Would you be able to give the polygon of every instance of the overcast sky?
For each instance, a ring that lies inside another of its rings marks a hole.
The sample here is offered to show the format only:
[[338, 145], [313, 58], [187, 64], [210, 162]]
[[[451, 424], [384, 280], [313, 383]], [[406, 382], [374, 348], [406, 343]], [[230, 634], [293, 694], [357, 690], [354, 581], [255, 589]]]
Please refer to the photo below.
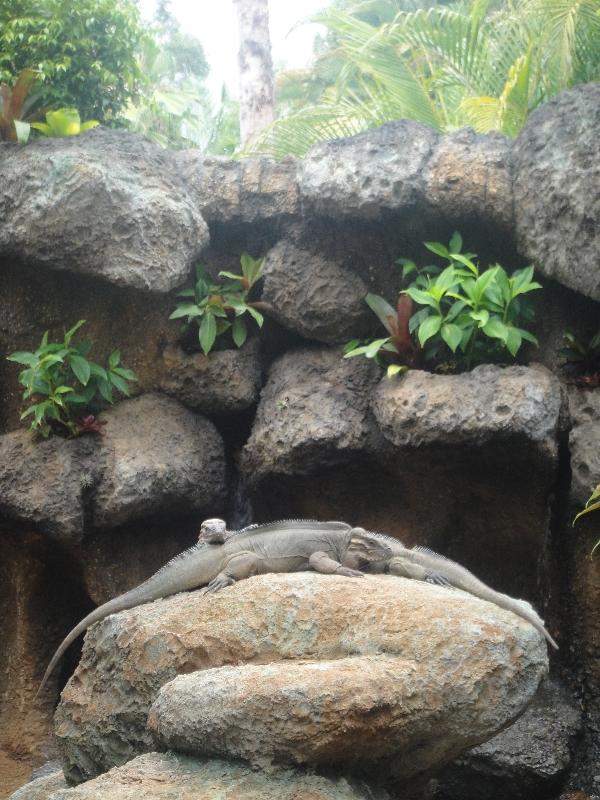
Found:
[[[196, 36], [201, 42], [211, 69], [207, 83], [216, 100], [220, 95], [221, 87], [224, 81], [232, 93], [237, 94], [237, 61], [238, 39], [235, 9], [232, 0], [171, 0], [170, 9], [180, 22], [183, 30]], [[327, 0], [269, 0], [270, 28], [274, 63], [278, 65], [284, 62], [287, 67], [304, 66], [309, 62], [312, 50], [312, 41], [319, 27], [312, 25], [303, 25], [290, 34], [291, 28], [300, 20], [308, 17], [329, 4]], [[138, 0], [144, 17], [151, 18], [156, 6], [156, 0]]]

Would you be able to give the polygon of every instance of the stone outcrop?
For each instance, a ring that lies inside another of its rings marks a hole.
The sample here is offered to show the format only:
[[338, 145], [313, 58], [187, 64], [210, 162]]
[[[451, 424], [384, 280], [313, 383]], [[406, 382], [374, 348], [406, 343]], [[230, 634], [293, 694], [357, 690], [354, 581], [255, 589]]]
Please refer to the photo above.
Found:
[[258, 772], [241, 763], [216, 760], [198, 760], [175, 754], [150, 753], [139, 757], [130, 762], [76, 788], [56, 791], [43, 800], [99, 800], [104, 797], [113, 800], [190, 800], [214, 800], [218, 798], [253, 800], [387, 800], [387, 794], [349, 782], [343, 778], [323, 777], [312, 773], [289, 769], [277, 769], [268, 773]]
[[600, 392], [596, 390], [582, 389], [570, 386], [568, 394], [569, 410], [572, 423], [572, 428], [569, 434], [569, 448], [571, 459], [571, 499], [574, 505], [581, 506], [585, 505], [594, 487], [600, 483], [600, 451], [598, 447], [598, 432], [600, 428]]
[[231, 349], [211, 352], [208, 357], [201, 353], [188, 354], [177, 346], [168, 346], [163, 353], [164, 375], [161, 385], [161, 389], [192, 410], [204, 413], [230, 414], [245, 410], [257, 402], [261, 384], [260, 346], [258, 337], [252, 337], [239, 349]]
[[307, 338], [330, 344], [342, 343], [364, 334], [371, 320], [371, 314], [364, 300], [368, 290], [360, 277], [320, 254], [303, 249], [288, 241], [282, 241], [268, 252], [265, 259], [263, 300], [272, 304], [274, 318], [285, 326]]
[[56, 772], [34, 779], [10, 795], [9, 800], [48, 800], [56, 792], [60, 790], [66, 790], [68, 786], [61, 770]]
[[173, 400], [162, 395], [149, 394], [118, 403], [102, 414], [106, 424], [102, 435], [69, 440], [53, 437], [45, 441], [34, 441], [28, 431], [16, 431], [0, 437], [0, 510], [11, 519], [34, 524], [39, 530], [56, 539], [76, 540], [82, 537], [91, 524], [98, 528], [115, 527], [128, 521], [179, 509], [183, 503], [187, 512], [219, 508], [224, 500], [225, 465], [223, 442], [212, 422], [193, 414]]
[[390, 211], [397, 212], [410, 210], [425, 201], [424, 192], [423, 171], [438, 139], [437, 135], [430, 127], [408, 120], [399, 120], [350, 138], [324, 142], [313, 147], [301, 162], [299, 173], [300, 192], [304, 208], [308, 213], [333, 217], [377, 220]]
[[600, 202], [600, 85], [592, 83], [566, 91], [541, 106], [531, 114], [514, 145], [515, 164], [514, 202], [517, 245], [523, 256], [534, 263], [542, 274], [596, 300], [600, 300], [600, 275], [598, 269]]
[[379, 368], [365, 359], [343, 359], [341, 349], [318, 348], [297, 350], [287, 353], [275, 361], [269, 372], [267, 383], [263, 389], [251, 436], [244, 449], [243, 468], [249, 480], [255, 483], [271, 473], [297, 474], [309, 472], [324, 465], [340, 463], [366, 447], [371, 428], [368, 416], [369, 393], [380, 377]]
[[[67, 776], [81, 781], [152, 748], [152, 739], [146, 727], [147, 714], [161, 687], [179, 674], [208, 669], [216, 689], [205, 696], [207, 712], [222, 695], [221, 690], [239, 673], [238, 698], [249, 687], [235, 725], [226, 735], [237, 755], [249, 755], [253, 740], [265, 744], [270, 735], [293, 738], [294, 720], [306, 731], [320, 708], [328, 721], [312, 747], [326, 754], [329, 734], [332, 758], [343, 748], [344, 710], [335, 722], [341, 733], [330, 734], [336, 706], [325, 699], [327, 685], [349, 713], [348, 730], [352, 738], [371, 725], [380, 730], [397, 716], [399, 729], [405, 726], [389, 768], [399, 776], [413, 775], [434, 767], [503, 727], [528, 704], [547, 666], [546, 645], [531, 625], [510, 613], [468, 595], [398, 578], [368, 577], [361, 580], [307, 573], [292, 575], [266, 575], [244, 581], [217, 595], [183, 594], [109, 617], [88, 631], [81, 664], [65, 689], [55, 718]], [[231, 697], [231, 706], [222, 706], [212, 715], [212, 733], [206, 747], [223, 748], [219, 724], [236, 716], [236, 701]], [[342, 699], [343, 687], [327, 663], [340, 658], [355, 682]], [[372, 765], [379, 764], [395, 745], [375, 740], [369, 745]], [[217, 667], [267, 661], [273, 666], [248, 678], [248, 666], [220, 673]], [[387, 659], [392, 657], [404, 691], [395, 694]], [[322, 681], [314, 668], [291, 664], [289, 659], [308, 659], [322, 665]], [[262, 688], [271, 682], [272, 702], [261, 700]], [[351, 711], [352, 697], [365, 706], [361, 715]], [[369, 687], [365, 680], [371, 669], [378, 677]], [[431, 716], [425, 710], [431, 702], [438, 712]], [[285, 711], [273, 731], [278, 708]], [[315, 679], [311, 690], [307, 676], [312, 672]], [[261, 675], [253, 691], [253, 676]], [[359, 664], [370, 664], [366, 674]], [[199, 740], [202, 717], [197, 719]]]
[[95, 276], [119, 285], [157, 292], [167, 292], [185, 281], [194, 260], [208, 243], [208, 229], [192, 196], [188, 194], [169, 153], [141, 137], [121, 131], [96, 129], [82, 135], [57, 139], [39, 139], [24, 148], [6, 144], [0, 146], [0, 255], [60, 270]]

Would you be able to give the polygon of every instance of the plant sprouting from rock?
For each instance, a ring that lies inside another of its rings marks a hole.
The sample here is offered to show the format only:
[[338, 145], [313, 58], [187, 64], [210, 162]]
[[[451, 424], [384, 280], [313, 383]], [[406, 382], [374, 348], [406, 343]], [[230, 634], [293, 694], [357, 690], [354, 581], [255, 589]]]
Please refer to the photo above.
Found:
[[229, 280], [221, 283], [215, 283], [203, 265], [196, 266], [196, 282], [194, 287], [178, 292], [178, 297], [185, 298], [179, 302], [169, 319], [187, 318], [182, 331], [186, 331], [193, 325], [198, 326], [198, 338], [200, 347], [206, 356], [213, 348], [217, 337], [229, 331], [235, 345], [240, 348], [248, 337], [247, 316], [251, 317], [260, 328], [265, 320], [261, 311], [270, 311], [270, 306], [266, 303], [248, 300], [252, 289], [262, 276], [264, 258], [254, 259], [247, 253], [243, 253], [240, 258], [242, 274], [238, 275], [227, 271], [220, 272], [219, 276]]
[[579, 386], [592, 388], [600, 386], [600, 329], [590, 337], [578, 336], [573, 331], [567, 330], [563, 335], [566, 345], [561, 351], [566, 359], [564, 367], [573, 383]]
[[22, 420], [32, 417], [30, 429], [45, 438], [54, 432], [62, 435], [75, 436], [88, 432], [101, 432], [103, 422], [96, 419], [96, 412], [106, 403], [113, 404], [115, 391], [129, 397], [129, 383], [138, 380], [134, 372], [122, 366], [120, 353], [117, 349], [110, 354], [106, 368], [86, 358], [93, 344], [87, 340], [73, 345], [73, 336], [86, 321], [80, 320], [64, 334], [63, 342], [48, 342], [48, 331], [44, 335], [37, 350], [33, 352], [19, 351], [8, 356], [8, 360], [25, 366], [19, 375], [19, 383], [24, 387], [23, 400], [26, 407], [21, 415]]
[[[578, 519], [587, 514], [596, 511], [600, 509], [600, 484], [595, 487], [586, 503], [585, 508], [574, 517], [572, 524], [574, 526]], [[593, 556], [596, 550], [600, 545], [600, 538], [594, 546], [589, 556]]]
[[31, 127], [39, 131], [45, 136], [53, 138], [60, 138], [77, 135], [93, 128], [99, 125], [98, 120], [89, 120], [82, 123], [79, 112], [74, 108], [62, 108], [55, 111], [48, 111], [45, 116], [47, 122], [35, 122], [31, 123]]

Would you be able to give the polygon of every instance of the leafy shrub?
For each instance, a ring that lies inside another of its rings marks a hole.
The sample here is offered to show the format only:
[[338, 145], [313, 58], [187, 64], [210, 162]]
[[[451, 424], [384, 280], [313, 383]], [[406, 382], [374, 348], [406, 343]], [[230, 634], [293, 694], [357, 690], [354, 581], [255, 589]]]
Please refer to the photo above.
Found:
[[246, 340], [248, 332], [245, 315], [251, 316], [260, 328], [263, 324], [264, 318], [261, 311], [269, 310], [268, 304], [255, 301], [248, 301], [248, 296], [252, 288], [261, 279], [264, 259], [253, 259], [248, 253], [243, 253], [240, 258], [242, 274], [238, 275], [225, 271], [220, 272], [219, 276], [230, 279], [225, 283], [214, 283], [204, 267], [200, 264], [196, 268], [196, 282], [194, 288], [179, 291], [177, 297], [192, 298], [193, 302], [185, 301], [178, 302], [176, 307], [169, 319], [187, 318], [182, 330], [186, 331], [193, 325], [198, 326], [198, 336], [200, 347], [206, 356], [211, 351], [217, 337], [229, 331], [236, 346], [241, 347]]
[[[415, 274], [414, 282], [401, 293], [423, 308], [412, 315], [408, 323], [408, 331], [416, 336], [423, 360], [439, 368], [444, 365], [467, 370], [480, 363], [503, 361], [509, 356], [515, 357], [525, 340], [537, 345], [537, 338], [519, 325], [520, 319], [532, 320], [533, 312], [524, 295], [542, 287], [533, 281], [534, 267], [521, 268], [509, 276], [503, 267], [497, 264], [482, 271], [476, 261], [477, 255], [473, 253], [462, 253], [462, 238], [457, 231], [451, 238], [448, 247], [438, 242], [425, 242], [426, 249], [448, 262], [445, 268], [434, 265], [419, 268], [413, 261], [399, 258], [404, 278]], [[382, 353], [396, 352], [398, 357], [406, 353], [397, 346], [398, 337], [389, 324], [395, 313], [382, 297], [371, 295], [366, 300], [392, 335], [387, 339], [381, 339], [362, 345], [352, 342], [346, 346], [346, 357], [363, 354], [369, 357], [381, 357]], [[415, 365], [418, 349], [412, 351], [412, 361], [403, 361], [406, 366]], [[402, 370], [395, 368], [388, 373], [394, 374]]]
[[101, 432], [102, 421], [97, 420], [94, 413], [103, 402], [112, 403], [115, 390], [129, 397], [129, 382], [137, 380], [135, 373], [122, 366], [120, 353], [117, 349], [110, 354], [106, 368], [88, 359], [87, 355], [92, 346], [88, 340], [73, 346], [72, 337], [86, 321], [80, 320], [65, 334], [62, 342], [48, 342], [48, 331], [44, 335], [36, 352], [15, 352], [8, 356], [8, 360], [27, 367], [19, 374], [19, 382], [24, 388], [23, 397], [26, 407], [21, 416], [21, 420], [33, 416], [30, 429], [46, 438], [53, 432], [73, 436], [92, 431]]
[[[587, 502], [584, 509], [576, 515], [573, 520], [572, 525], [576, 523], [579, 518], [589, 513], [600, 509], [600, 484], [595, 487]], [[592, 557], [596, 550], [600, 545], [600, 540], [598, 540], [594, 546], [590, 554]]]
[[89, 120], [82, 123], [80, 117], [79, 112], [74, 108], [64, 108], [54, 111], [50, 111], [46, 113], [46, 123], [38, 122], [31, 123], [31, 127], [39, 131], [45, 136], [55, 138], [59, 138], [77, 135], [98, 126], [99, 122], [95, 120]]
[[574, 383], [579, 386], [592, 388], [600, 385], [600, 330], [588, 338], [579, 337], [569, 330], [562, 334], [567, 346], [561, 351], [566, 359], [564, 366]]
[[136, 3], [131, 0], [26, 0], [0, 0], [0, 81], [6, 81], [24, 69], [35, 66], [41, 81], [42, 104], [47, 108], [77, 107], [83, 118], [115, 118], [131, 98], [136, 97], [144, 77], [137, 64], [136, 56], [140, 43], [145, 35]]
[[8, 83], [0, 83], [0, 140], [24, 144], [28, 141], [30, 133], [30, 123], [33, 109], [39, 100], [39, 95], [30, 92], [38, 79], [37, 73], [31, 69], [25, 69], [19, 73], [12, 86]]

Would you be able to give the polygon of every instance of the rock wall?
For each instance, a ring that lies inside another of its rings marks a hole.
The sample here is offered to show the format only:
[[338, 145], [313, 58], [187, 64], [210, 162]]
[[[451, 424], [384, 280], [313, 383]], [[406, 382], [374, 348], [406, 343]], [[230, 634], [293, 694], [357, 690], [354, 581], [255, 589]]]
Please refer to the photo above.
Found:
[[[0, 363], [0, 528], [4, 549], [2, 592], [3, 634], [0, 757], [23, 779], [23, 767], [54, 756], [49, 711], [78, 658], [74, 652], [40, 708], [32, 698], [50, 654], [74, 621], [100, 602], [137, 584], [195, 539], [202, 518], [223, 515], [232, 524], [286, 517], [339, 518], [430, 547], [463, 563], [493, 587], [535, 603], [562, 648], [551, 664], [552, 674], [585, 708], [583, 741], [575, 747], [575, 723], [561, 737], [560, 765], [546, 782], [539, 770], [520, 784], [550, 798], [562, 784], [595, 792], [593, 761], [600, 751], [600, 629], [598, 561], [587, 558], [600, 527], [592, 517], [571, 533], [569, 522], [600, 478], [598, 390], [566, 387], [559, 354], [564, 327], [586, 334], [599, 329], [600, 273], [600, 86], [588, 85], [566, 92], [534, 113], [516, 141], [464, 131], [443, 137], [410, 120], [396, 122], [353, 138], [319, 145], [303, 159], [234, 161], [161, 151], [135, 134], [98, 129], [71, 139], [36, 141], [24, 148], [0, 143], [0, 259], [4, 280], [0, 306], [0, 345], [3, 353], [35, 348], [45, 329], [54, 337], [81, 318], [99, 361], [117, 347], [139, 378], [135, 396], [106, 411], [104, 436], [36, 443], [19, 426], [20, 397], [15, 364]], [[363, 295], [372, 290], [392, 300], [399, 287], [398, 256], [421, 258], [423, 240], [446, 240], [455, 228], [482, 258], [514, 267], [533, 262], [545, 289], [535, 297], [539, 350], [526, 349], [515, 367], [484, 366], [464, 375], [446, 376], [414, 371], [390, 381], [367, 359], [342, 360], [340, 344], [373, 328]], [[241, 350], [218, 349], [208, 357], [192, 352], [169, 317], [177, 290], [191, 280], [194, 262], [200, 258], [214, 276], [221, 268], [236, 271], [243, 250], [266, 257], [262, 299], [275, 308], [259, 336], [252, 336]], [[478, 778], [482, 755], [475, 752], [438, 783], [439, 798]], [[486, 787], [498, 774], [498, 791], [523, 774], [523, 754], [486, 772]]]

